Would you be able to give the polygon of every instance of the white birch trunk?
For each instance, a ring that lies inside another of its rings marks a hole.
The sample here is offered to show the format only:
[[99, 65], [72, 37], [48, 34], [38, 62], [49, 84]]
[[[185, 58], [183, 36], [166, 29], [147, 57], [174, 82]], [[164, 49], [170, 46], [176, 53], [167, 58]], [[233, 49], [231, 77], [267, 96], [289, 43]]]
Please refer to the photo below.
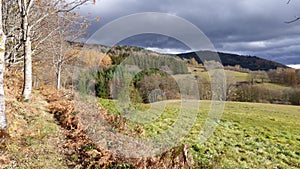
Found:
[[5, 108], [4, 87], [4, 77], [5, 65], [4, 61], [5, 49], [5, 45], [6, 37], [3, 31], [2, 18], [2, 0], [0, 0], [0, 129], [4, 129], [4, 131], [7, 127], [7, 124]]
[[30, 100], [32, 89], [32, 50], [31, 45], [30, 30], [28, 26], [28, 17], [25, 15], [23, 18], [23, 37], [24, 35], [23, 40], [25, 41], [24, 50], [24, 78], [23, 95], [23, 99], [26, 100]]
[[57, 87], [56, 85], [57, 89], [60, 89], [61, 85], [61, 73], [62, 69], [61, 65], [59, 65], [57, 71]]

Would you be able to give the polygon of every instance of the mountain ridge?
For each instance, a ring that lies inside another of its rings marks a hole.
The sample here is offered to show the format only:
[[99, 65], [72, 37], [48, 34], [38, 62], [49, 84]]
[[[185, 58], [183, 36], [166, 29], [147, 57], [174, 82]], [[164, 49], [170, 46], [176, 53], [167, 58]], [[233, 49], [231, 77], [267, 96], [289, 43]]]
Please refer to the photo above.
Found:
[[273, 61], [265, 59], [255, 56], [234, 54], [221, 52], [205, 51], [195, 51], [197, 52], [192, 52], [177, 54], [175, 55], [183, 59], [189, 59], [194, 58], [199, 64], [203, 64], [203, 62], [200, 58], [199, 56], [203, 56], [206, 57], [210, 55], [216, 55], [216, 52], [220, 58], [221, 61], [223, 66], [234, 66], [239, 65], [243, 68], [245, 68], [249, 69], [253, 71], [258, 70], [267, 70], [281, 68], [289, 68], [289, 67], [283, 64]]

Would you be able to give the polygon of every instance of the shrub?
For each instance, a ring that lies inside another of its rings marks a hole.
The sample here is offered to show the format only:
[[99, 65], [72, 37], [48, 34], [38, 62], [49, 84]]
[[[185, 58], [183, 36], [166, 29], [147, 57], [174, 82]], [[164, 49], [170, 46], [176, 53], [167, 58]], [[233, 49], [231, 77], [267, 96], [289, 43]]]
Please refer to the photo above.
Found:
[[291, 104], [296, 105], [300, 105], [300, 89], [298, 88], [292, 88], [294, 89], [285, 90], [284, 92], [287, 97], [288, 100]]

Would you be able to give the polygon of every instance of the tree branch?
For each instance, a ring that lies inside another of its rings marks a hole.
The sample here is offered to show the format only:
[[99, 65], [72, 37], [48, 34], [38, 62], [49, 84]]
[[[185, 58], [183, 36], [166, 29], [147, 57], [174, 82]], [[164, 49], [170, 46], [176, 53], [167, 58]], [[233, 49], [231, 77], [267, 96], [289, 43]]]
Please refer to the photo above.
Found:
[[[295, 16], [295, 19], [290, 21], [286, 21], [285, 23], [289, 24], [297, 21], [300, 20], [300, 16]], [[287, 3], [288, 4], [292, 1], [290, 0], [288, 0]]]
[[290, 21], [286, 21], [285, 23], [289, 24], [297, 21], [300, 20], [300, 16], [296, 16], [295, 19], [294, 19]]
[[[58, 10], [57, 14], [58, 13], [63, 12], [68, 12], [72, 11], [76, 8], [84, 4], [90, 0], [83, 0], [85, 1], [80, 2], [77, 4], [76, 4], [68, 9], [62, 9]], [[66, 8], [68, 7], [66, 6], [65, 6]]]
[[[49, 16], [57, 13], [63, 13], [72, 11], [78, 7], [88, 2], [90, 0], [83, 0], [83, 1], [76, 3], [75, 1], [70, 3], [70, 4], [66, 4], [62, 9], [57, 9], [49, 13], [48, 13], [37, 20], [32, 24], [32, 28], [33, 27], [42, 21]], [[68, 6], [72, 6], [70, 7], [68, 9]], [[74, 4], [73, 7], [71, 4]], [[58, 5], [57, 3], [56, 5]]]
[[42, 39], [40, 40], [39, 41], [35, 46], [36, 47], [32, 50], [33, 54], [35, 51], [39, 46], [41, 44], [46, 40], [56, 31], [60, 29], [60, 27], [58, 27], [52, 31], [46, 36]]

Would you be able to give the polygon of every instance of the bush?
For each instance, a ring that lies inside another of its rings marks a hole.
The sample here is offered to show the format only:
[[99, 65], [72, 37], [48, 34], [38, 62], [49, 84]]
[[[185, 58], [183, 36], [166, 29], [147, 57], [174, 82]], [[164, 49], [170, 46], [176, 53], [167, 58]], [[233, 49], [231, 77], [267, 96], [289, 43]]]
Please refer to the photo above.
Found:
[[238, 86], [236, 90], [236, 96], [233, 101], [250, 102], [283, 102], [282, 93], [279, 91], [277, 91], [258, 86], [250, 85], [241, 85], [243, 86]]
[[160, 101], [167, 99], [178, 99], [179, 97], [179, 89], [175, 80], [170, 76], [169, 75], [163, 76], [159, 74], [153, 74], [149, 75], [145, 75], [141, 80], [136, 83], [136, 87], [138, 90], [143, 101], [143, 102], [147, 103], [151, 102]]
[[285, 90], [284, 92], [287, 97], [288, 100], [291, 104], [296, 105], [300, 105], [300, 89], [298, 88], [292, 88], [294, 89]]

